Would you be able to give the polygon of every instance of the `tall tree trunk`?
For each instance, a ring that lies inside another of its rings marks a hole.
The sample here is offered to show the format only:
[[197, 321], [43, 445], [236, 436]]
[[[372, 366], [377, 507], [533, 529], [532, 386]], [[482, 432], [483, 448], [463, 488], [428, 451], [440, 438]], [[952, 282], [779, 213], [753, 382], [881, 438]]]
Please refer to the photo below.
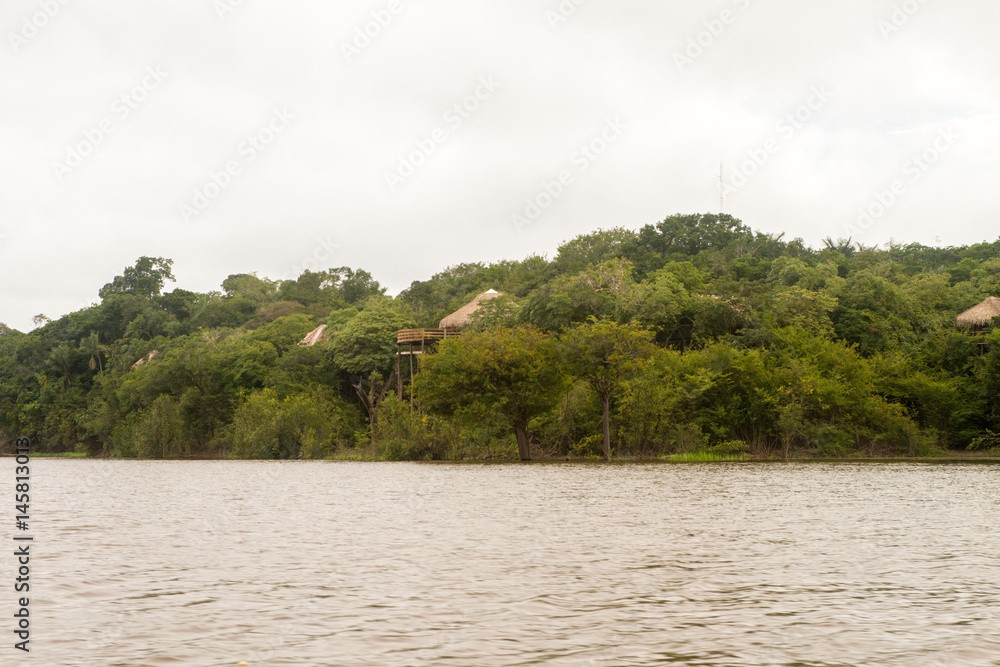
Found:
[[602, 393], [601, 397], [603, 413], [602, 423], [603, 435], [603, 453], [606, 461], [610, 462], [611, 458], [610, 439], [609, 410], [609, 393]]
[[518, 424], [514, 426], [516, 435], [519, 454], [521, 461], [530, 461], [531, 457], [529, 439], [526, 425]]
[[374, 373], [367, 378], [367, 387], [365, 377], [359, 378], [357, 382], [351, 383], [369, 415], [371, 433], [372, 432], [374, 438], [374, 430], [377, 424], [377, 407], [391, 389], [393, 383], [397, 378], [395, 371], [391, 371], [387, 379], [383, 380]]

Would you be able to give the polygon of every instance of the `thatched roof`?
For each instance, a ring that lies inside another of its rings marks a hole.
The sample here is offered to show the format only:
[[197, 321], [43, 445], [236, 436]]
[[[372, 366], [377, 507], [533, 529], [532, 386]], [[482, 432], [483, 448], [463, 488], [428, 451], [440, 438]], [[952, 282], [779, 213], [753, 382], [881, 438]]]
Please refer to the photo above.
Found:
[[501, 293], [491, 289], [486, 292], [477, 295], [474, 299], [464, 306], [441, 320], [438, 328], [447, 329], [459, 328], [469, 324], [471, 315], [478, 310], [482, 301], [494, 298], [501, 296]]
[[324, 333], [327, 326], [325, 324], [319, 326], [304, 337], [297, 345], [307, 348], [311, 348], [318, 343], [323, 342], [325, 338]]
[[140, 359], [133, 364], [131, 368], [133, 370], [149, 361], [150, 361], [158, 355], [158, 350], [152, 350], [144, 357]]
[[994, 297], [989, 297], [981, 303], [967, 310], [956, 317], [956, 325], [960, 327], [981, 327], [991, 324], [994, 317], [1000, 317], [1000, 298]]

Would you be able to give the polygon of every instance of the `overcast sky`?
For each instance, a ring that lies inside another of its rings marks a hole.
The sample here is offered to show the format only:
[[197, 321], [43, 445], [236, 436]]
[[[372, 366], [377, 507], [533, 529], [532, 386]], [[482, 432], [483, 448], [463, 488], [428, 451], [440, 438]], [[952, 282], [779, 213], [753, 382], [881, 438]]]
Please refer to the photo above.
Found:
[[28, 331], [35, 313], [56, 317], [96, 302], [98, 289], [142, 255], [172, 258], [179, 288], [213, 291], [228, 274], [255, 271], [270, 278], [293, 277], [303, 268], [356, 267], [368, 269], [392, 294], [455, 263], [553, 255], [559, 243], [594, 229], [654, 223], [673, 213], [718, 211], [722, 162], [724, 209], [755, 229], [801, 237], [814, 247], [827, 235], [881, 245], [890, 239], [949, 245], [996, 239], [1000, 143], [1000, 4], [993, 0], [839, 0], [716, 0], [704, 3], [657, 0], [409, 0], [268, 2], [264, 0], [4, 0], [0, 8], [0, 184], [0, 322]]

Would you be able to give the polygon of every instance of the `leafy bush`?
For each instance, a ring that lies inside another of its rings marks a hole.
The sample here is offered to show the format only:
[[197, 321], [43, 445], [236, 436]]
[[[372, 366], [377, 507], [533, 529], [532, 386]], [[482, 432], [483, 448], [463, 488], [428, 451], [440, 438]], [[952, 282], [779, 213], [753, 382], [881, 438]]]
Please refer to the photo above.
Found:
[[729, 440], [717, 444], [709, 448], [708, 452], [721, 456], [732, 457], [744, 456], [748, 451], [749, 447], [746, 442], [739, 440]]
[[570, 446], [568, 453], [570, 456], [578, 458], [601, 458], [603, 455], [603, 440], [602, 435], [593, 434], [585, 437]]
[[1000, 435], [988, 429], [984, 435], [978, 437], [972, 440], [967, 449], [971, 451], [988, 451], [994, 455], [1000, 455]]
[[354, 431], [346, 409], [333, 401], [310, 394], [299, 394], [282, 399], [270, 388], [251, 394], [235, 412], [232, 424], [225, 438], [230, 446], [229, 455], [233, 458], [262, 459], [321, 458], [329, 456], [352, 441]]
[[147, 410], [131, 413], [125, 423], [114, 429], [112, 440], [111, 455], [115, 457], [142, 458], [174, 458], [191, 453], [179, 402], [168, 394], [158, 397]]
[[450, 448], [447, 439], [436, 421], [415, 411], [411, 412], [409, 405], [401, 402], [395, 394], [389, 394], [379, 405], [375, 432], [372, 439], [377, 453], [383, 461], [441, 460], [445, 458]]

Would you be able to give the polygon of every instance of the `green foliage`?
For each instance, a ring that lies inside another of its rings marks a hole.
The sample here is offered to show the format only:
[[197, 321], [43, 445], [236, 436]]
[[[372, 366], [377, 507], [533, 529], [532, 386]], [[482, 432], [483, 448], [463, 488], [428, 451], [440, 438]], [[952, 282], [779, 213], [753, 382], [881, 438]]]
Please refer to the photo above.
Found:
[[622, 258], [627, 251], [635, 245], [636, 232], [619, 227], [608, 230], [601, 230], [588, 234], [581, 235], [560, 245], [553, 264], [557, 271], [566, 274], [574, 274], [584, 270], [591, 266], [612, 260]]
[[1000, 455], [1000, 434], [987, 430], [984, 434], [976, 438], [968, 445], [967, 449], [971, 451], [988, 451], [994, 455]]
[[[636, 322], [655, 331], [657, 341], [663, 343], [683, 343], [689, 340], [694, 314], [694, 301], [689, 290], [699, 288], [702, 282], [690, 263], [683, 263], [688, 266], [673, 264], [681, 267], [683, 272], [675, 271], [673, 267], [666, 267], [655, 272], [644, 282], [630, 285], [619, 300], [618, 315], [621, 320]], [[691, 267], [689, 272], [683, 270]]]
[[228, 298], [242, 297], [252, 302], [258, 307], [277, 299], [278, 282], [257, 277], [256, 274], [234, 274], [227, 277], [222, 283], [223, 291]]
[[176, 458], [190, 453], [189, 441], [180, 403], [173, 396], [161, 395], [155, 399], [148, 408], [132, 413], [124, 424], [115, 429], [111, 451], [111, 456], [134, 458]]
[[334, 334], [331, 340], [330, 349], [337, 366], [350, 374], [363, 375], [371, 373], [388, 374], [395, 365], [396, 359], [396, 331], [412, 327], [412, 319], [388, 301], [379, 299], [370, 303], [367, 309], [360, 311], [344, 325], [342, 329]]
[[722, 457], [729, 457], [741, 459], [745, 457], [749, 449], [749, 444], [741, 440], [729, 440], [718, 443], [707, 450], [709, 454], [713, 454]]
[[255, 329], [245, 337], [250, 341], [258, 341], [265, 342], [273, 346], [279, 356], [285, 354], [292, 349], [309, 333], [315, 328], [315, 323], [308, 317], [302, 314], [294, 314], [275, 319]]
[[604, 318], [615, 316], [617, 300], [633, 286], [631, 263], [620, 259], [612, 259], [574, 274], [560, 276], [534, 292], [526, 301], [520, 312], [523, 321], [546, 331], [554, 331], [583, 322], [592, 317]]
[[529, 424], [531, 420], [551, 408], [557, 401], [566, 382], [553, 340], [538, 329], [531, 327], [499, 327], [485, 332], [472, 332], [455, 339], [444, 340], [437, 353], [423, 361], [423, 368], [415, 383], [417, 394], [424, 404], [445, 414], [453, 413], [461, 407], [476, 404], [487, 404], [506, 419], [516, 436], [521, 460], [531, 459]]
[[231, 458], [264, 459], [325, 458], [331, 456], [339, 449], [351, 446], [353, 432], [349, 411], [341, 403], [310, 394], [299, 394], [282, 398], [271, 389], [265, 389], [248, 396], [246, 401], [235, 411], [231, 426], [222, 440], [229, 446], [228, 453]]
[[[536, 254], [520, 261], [459, 264], [416, 283], [392, 299], [367, 271], [342, 267], [303, 272], [295, 279], [277, 281], [250, 273], [230, 274], [217, 292], [162, 291], [174, 278], [170, 259], [143, 257], [99, 290], [100, 302], [21, 333], [0, 325], [0, 447], [20, 436], [32, 437], [39, 451], [135, 457], [237, 456], [256, 457], [371, 457], [394, 459], [476, 459], [580, 456], [731, 458], [933, 456], [947, 449], [996, 451], [1000, 422], [1000, 329], [988, 326], [985, 334], [955, 329], [954, 316], [989, 296], [1000, 296], [1000, 241], [945, 248], [889, 243], [884, 249], [829, 238], [815, 251], [797, 239], [756, 232], [726, 214], [675, 215], [635, 231], [619, 228], [595, 231], [564, 242], [552, 262]], [[396, 331], [407, 327], [436, 327], [440, 319], [492, 287], [505, 296], [484, 302], [461, 337], [428, 347], [417, 361], [416, 381], [398, 397]], [[309, 349], [297, 343], [320, 324], [326, 324], [325, 338]]]
[[394, 368], [397, 361], [396, 337], [397, 331], [412, 326], [412, 320], [393, 303], [384, 297], [375, 297], [369, 301], [366, 309], [357, 313], [332, 337], [329, 347], [333, 362], [340, 369], [349, 375], [351, 384], [369, 416], [370, 427], [374, 430], [377, 420], [377, 410], [380, 403], [398, 380]]
[[777, 294], [774, 306], [775, 324], [780, 327], [795, 327], [815, 332], [824, 336], [833, 336], [834, 330], [831, 315], [837, 307], [837, 300], [831, 296], [797, 287], [792, 287]]
[[379, 414], [376, 431], [373, 440], [377, 454], [382, 460], [391, 461], [440, 460], [446, 458], [449, 448], [449, 434], [447, 428], [442, 428], [441, 422], [415, 412], [394, 395], [390, 395], [378, 407]]
[[592, 319], [586, 323], [568, 330], [560, 338], [560, 352], [569, 372], [587, 382], [600, 399], [602, 406], [602, 448], [605, 458], [610, 460], [611, 454], [610, 431], [610, 398], [622, 379], [636, 370], [643, 359], [649, 357], [653, 350], [652, 333], [634, 324], [620, 324], [609, 321]]
[[480, 331], [499, 326], [513, 326], [516, 322], [519, 305], [513, 298], [506, 294], [481, 301], [478, 309], [470, 315], [470, 322], [466, 329]]
[[666, 459], [671, 462], [694, 462], [698, 463], [711, 462], [726, 462], [743, 461], [747, 460], [746, 454], [740, 453], [731, 454], [725, 453], [716, 453], [712, 451], [700, 451], [694, 452], [670, 455]]
[[151, 298], [159, 295], [165, 281], [175, 279], [171, 271], [173, 260], [161, 258], [152, 258], [143, 256], [138, 259], [133, 267], [126, 267], [121, 276], [115, 277], [113, 281], [105, 285], [99, 292], [100, 299], [104, 299], [115, 294], [129, 294], [147, 298]]

